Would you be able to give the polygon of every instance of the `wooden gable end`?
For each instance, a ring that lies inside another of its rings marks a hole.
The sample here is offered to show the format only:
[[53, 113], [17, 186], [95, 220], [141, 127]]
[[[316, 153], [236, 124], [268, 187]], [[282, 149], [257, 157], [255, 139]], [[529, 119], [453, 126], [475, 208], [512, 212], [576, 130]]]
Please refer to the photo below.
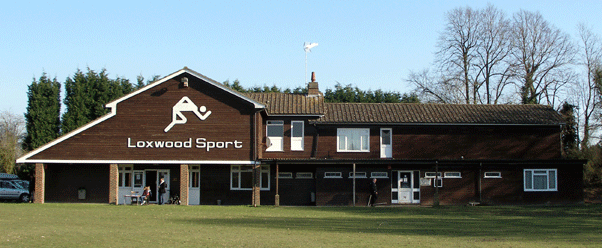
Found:
[[[255, 107], [252, 102], [247, 101], [234, 93], [187, 72], [183, 72], [168, 79], [161, 83], [145, 89], [117, 103], [115, 115], [93, 125], [83, 127], [72, 136], [39, 151], [22, 162], [35, 161], [103, 161], [159, 163], [169, 161], [226, 161], [251, 161], [253, 157], [253, 126]], [[188, 80], [188, 87], [184, 86], [182, 80], [185, 76]]]

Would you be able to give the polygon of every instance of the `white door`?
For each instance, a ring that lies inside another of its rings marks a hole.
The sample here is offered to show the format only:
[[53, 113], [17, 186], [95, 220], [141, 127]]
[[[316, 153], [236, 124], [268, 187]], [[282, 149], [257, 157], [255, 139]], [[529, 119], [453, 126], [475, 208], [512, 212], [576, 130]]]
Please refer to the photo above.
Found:
[[420, 186], [419, 171], [397, 171], [393, 170], [392, 175], [391, 202], [394, 204], [416, 204], [420, 203]]
[[390, 128], [382, 128], [380, 131], [381, 154], [381, 158], [392, 158], [392, 129]]
[[200, 203], [200, 166], [196, 165], [192, 166], [190, 166], [189, 173], [189, 196], [188, 194], [189, 205], [199, 205]]
[[412, 174], [413, 174], [410, 170], [410, 172], [401, 171], [399, 172], [398, 189], [399, 194], [398, 199], [399, 203], [405, 204], [412, 203], [412, 196], [413, 192], [412, 187], [413, 183], [412, 178]]

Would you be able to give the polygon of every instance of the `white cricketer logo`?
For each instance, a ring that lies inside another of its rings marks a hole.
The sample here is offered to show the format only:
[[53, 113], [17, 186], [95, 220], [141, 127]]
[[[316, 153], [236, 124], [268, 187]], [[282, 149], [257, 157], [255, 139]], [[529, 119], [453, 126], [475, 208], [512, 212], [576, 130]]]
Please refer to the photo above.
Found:
[[173, 106], [172, 115], [172, 121], [163, 131], [167, 132], [176, 124], [184, 124], [187, 122], [187, 118], [181, 113], [185, 111], [190, 111], [194, 113], [200, 120], [204, 121], [211, 113], [211, 111], [207, 111], [206, 107], [202, 105], [199, 109], [188, 97], [184, 96], [180, 101]]

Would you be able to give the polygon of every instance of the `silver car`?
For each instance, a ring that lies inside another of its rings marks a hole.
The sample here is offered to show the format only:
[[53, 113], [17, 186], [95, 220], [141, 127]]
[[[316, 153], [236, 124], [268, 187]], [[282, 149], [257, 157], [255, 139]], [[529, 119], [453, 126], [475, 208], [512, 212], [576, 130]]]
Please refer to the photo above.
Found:
[[24, 189], [21, 185], [12, 180], [0, 180], [0, 200], [15, 200], [19, 202], [29, 202], [30, 198], [30, 195], [28, 189]]

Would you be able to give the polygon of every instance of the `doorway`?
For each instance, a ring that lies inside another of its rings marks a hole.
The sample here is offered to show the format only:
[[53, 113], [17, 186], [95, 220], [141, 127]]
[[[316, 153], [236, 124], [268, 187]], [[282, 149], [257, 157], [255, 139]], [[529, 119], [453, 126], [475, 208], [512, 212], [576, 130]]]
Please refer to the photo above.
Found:
[[416, 204], [420, 203], [420, 184], [419, 171], [393, 171], [392, 174], [392, 203], [401, 204]]

